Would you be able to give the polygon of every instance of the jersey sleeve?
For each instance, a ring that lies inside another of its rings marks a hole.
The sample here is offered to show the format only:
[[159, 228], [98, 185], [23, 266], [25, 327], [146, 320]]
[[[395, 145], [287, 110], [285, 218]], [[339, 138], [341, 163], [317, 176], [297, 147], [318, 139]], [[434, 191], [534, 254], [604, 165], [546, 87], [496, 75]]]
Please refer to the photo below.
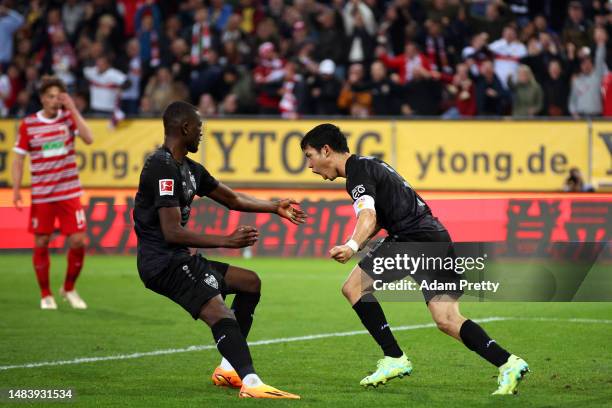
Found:
[[200, 182], [196, 194], [201, 197], [206, 195], [212, 192], [219, 185], [219, 181], [217, 180], [202, 166], [202, 173], [200, 178]]
[[156, 209], [164, 207], [180, 207], [179, 194], [180, 173], [177, 167], [163, 159], [159, 158], [151, 164], [151, 172], [147, 179], [147, 187], [151, 189], [154, 197], [153, 202]]
[[27, 128], [23, 120], [19, 127], [18, 138], [13, 149], [16, 153], [22, 155], [26, 155], [30, 151], [29, 142], [29, 138], [27, 132]]
[[347, 190], [351, 196], [355, 213], [357, 216], [363, 210], [368, 209], [375, 210], [376, 186], [375, 169], [367, 164], [365, 159], [358, 160], [355, 168], [347, 179]]
[[373, 167], [367, 165], [366, 160], [368, 159], [359, 159], [356, 163], [355, 168], [347, 179], [346, 187], [353, 201], [354, 202], [363, 196], [369, 196], [374, 200], [376, 197], [376, 181]]

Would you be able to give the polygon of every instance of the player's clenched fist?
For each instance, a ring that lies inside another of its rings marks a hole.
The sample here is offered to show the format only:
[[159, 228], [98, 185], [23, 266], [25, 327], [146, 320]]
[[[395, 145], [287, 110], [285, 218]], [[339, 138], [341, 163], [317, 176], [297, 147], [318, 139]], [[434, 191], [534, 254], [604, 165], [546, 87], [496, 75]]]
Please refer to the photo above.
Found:
[[335, 260], [341, 263], [345, 263], [350, 260], [354, 253], [353, 249], [347, 245], [339, 245], [341, 246], [336, 246], [332, 248], [329, 252], [331, 257]]
[[229, 248], [241, 248], [254, 245], [257, 242], [259, 234], [256, 228], [251, 226], [240, 226], [233, 232], [227, 237], [228, 241], [227, 246]]

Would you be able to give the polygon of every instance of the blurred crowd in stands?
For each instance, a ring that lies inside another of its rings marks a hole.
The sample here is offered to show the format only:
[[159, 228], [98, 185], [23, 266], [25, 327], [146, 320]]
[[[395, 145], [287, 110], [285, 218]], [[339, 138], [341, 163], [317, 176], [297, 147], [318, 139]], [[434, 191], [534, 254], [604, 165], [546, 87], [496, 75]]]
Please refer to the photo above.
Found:
[[446, 118], [494, 116], [534, 117], [543, 116], [601, 117], [612, 115], [612, 74], [608, 73], [610, 53], [611, 4], [607, 1], [525, 0], [335, 0], [319, 2], [310, 0], [186, 0], [182, 1], [144, 0], [39, 1], [0, 0], [0, 117], [19, 117], [38, 110], [37, 84], [42, 74], [55, 74], [65, 82], [81, 112], [93, 116], [129, 115], [138, 116], [158, 115], [169, 102], [181, 99], [195, 104], [206, 117], [258, 114], [294, 118], [312, 115], [373, 116], [440, 116]]

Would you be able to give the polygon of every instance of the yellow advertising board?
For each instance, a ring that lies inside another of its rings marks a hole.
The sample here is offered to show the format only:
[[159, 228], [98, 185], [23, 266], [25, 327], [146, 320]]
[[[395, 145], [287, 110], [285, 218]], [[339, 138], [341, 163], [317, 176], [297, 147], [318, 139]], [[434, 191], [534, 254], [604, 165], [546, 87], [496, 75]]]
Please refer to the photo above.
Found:
[[[588, 178], [591, 163], [593, 180], [599, 185], [612, 184], [612, 123], [594, 122], [590, 141], [588, 122], [443, 121], [332, 120], [347, 136], [351, 152], [380, 157], [396, 168], [415, 188], [435, 190], [516, 191], [559, 191], [570, 167], [579, 167]], [[302, 135], [322, 121], [306, 120], [276, 120], [212, 119], [205, 122], [204, 139], [199, 152], [191, 157], [204, 164], [218, 180], [245, 187], [322, 187], [330, 185], [308, 169], [299, 145]], [[109, 129], [107, 120], [87, 120], [95, 136], [94, 144], [87, 146], [77, 140], [76, 151], [82, 184], [86, 187], [136, 187], [145, 157], [163, 142], [163, 127], [160, 119], [124, 120], [117, 129]], [[10, 185], [10, 167], [17, 123], [13, 120], [0, 120], [0, 186]], [[29, 181], [27, 168], [24, 174], [24, 186]]]
[[470, 190], [502, 190], [551, 191], [560, 190], [570, 167], [578, 167], [586, 173], [588, 166], [588, 128], [585, 122], [464, 122], [440, 121], [436, 122], [397, 122], [397, 160], [396, 169], [417, 189]]
[[[140, 172], [146, 156], [163, 142], [163, 127], [160, 120], [129, 120], [122, 122], [117, 129], [109, 129], [109, 122], [105, 120], [87, 120], [88, 124], [92, 130], [95, 139], [93, 145], [86, 145], [78, 139], [76, 143], [76, 160], [82, 184], [86, 187], [137, 187]], [[10, 185], [10, 165], [15, 154], [12, 150], [16, 139], [18, 122], [11, 120], [0, 120], [0, 185]], [[29, 185], [29, 164], [25, 165], [24, 172], [23, 185]]]
[[[208, 170], [216, 177], [225, 182], [262, 184], [263, 183], [302, 184], [306, 183], [320, 185], [322, 179], [307, 167], [306, 160], [300, 148], [300, 141], [304, 134], [322, 121], [212, 120], [206, 124], [204, 150], [204, 162]], [[380, 157], [384, 160], [391, 162], [392, 143], [391, 136], [391, 127], [388, 121], [333, 121], [347, 135], [349, 148], [353, 153]]]
[[612, 122], [593, 122], [592, 131], [592, 166], [591, 170], [592, 182], [597, 189], [604, 189], [608, 191], [612, 189]]

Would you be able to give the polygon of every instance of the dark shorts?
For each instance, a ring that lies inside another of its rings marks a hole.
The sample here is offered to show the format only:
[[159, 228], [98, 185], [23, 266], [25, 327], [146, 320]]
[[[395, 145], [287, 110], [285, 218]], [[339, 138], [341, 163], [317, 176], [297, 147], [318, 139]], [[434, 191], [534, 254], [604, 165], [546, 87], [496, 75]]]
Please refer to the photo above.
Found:
[[147, 288], [170, 299], [185, 309], [194, 319], [198, 319], [203, 305], [212, 298], [220, 294], [224, 296], [227, 291], [225, 283], [225, 275], [228, 269], [229, 265], [225, 263], [209, 260], [200, 255], [179, 254], [174, 257], [166, 269], [144, 283]]
[[414, 253], [409, 253], [408, 256], [418, 257], [425, 253], [432, 256], [455, 257], [451, 238], [447, 231], [427, 231], [403, 236], [394, 235], [386, 237], [373, 247], [358, 264], [365, 273], [374, 280], [380, 280], [385, 283], [394, 282], [409, 276], [420, 286], [424, 281], [428, 282], [436, 281], [442, 283], [453, 283], [456, 290], [443, 289], [437, 290], [421, 289], [423, 296], [427, 304], [436, 295], [446, 294], [458, 299], [464, 292], [459, 287], [461, 276], [453, 271], [443, 270], [426, 271], [418, 270], [413, 273], [405, 270], [386, 270], [381, 273], [374, 273], [374, 259], [380, 257], [394, 257], [398, 254], [403, 256], [404, 253], [399, 254], [396, 244], [407, 243], [420, 243], [424, 244], [411, 246]]

